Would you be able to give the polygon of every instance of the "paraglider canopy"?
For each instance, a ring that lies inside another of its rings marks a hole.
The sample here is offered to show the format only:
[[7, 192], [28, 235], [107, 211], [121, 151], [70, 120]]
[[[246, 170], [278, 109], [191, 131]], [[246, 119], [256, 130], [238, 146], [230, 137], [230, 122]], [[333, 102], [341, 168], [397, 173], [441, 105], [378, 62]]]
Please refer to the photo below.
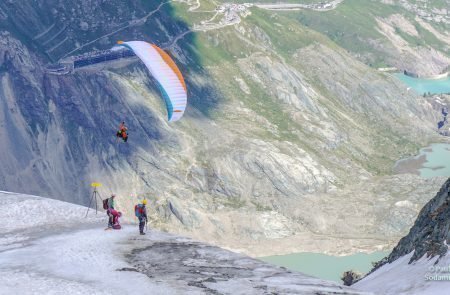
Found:
[[127, 42], [119, 41], [116, 46], [123, 46], [133, 51], [146, 66], [158, 83], [161, 92], [166, 104], [168, 115], [168, 121], [170, 122], [179, 120], [183, 116], [187, 102], [187, 91], [183, 76], [173, 60], [166, 52], [157, 46], [144, 41], [131, 41]]

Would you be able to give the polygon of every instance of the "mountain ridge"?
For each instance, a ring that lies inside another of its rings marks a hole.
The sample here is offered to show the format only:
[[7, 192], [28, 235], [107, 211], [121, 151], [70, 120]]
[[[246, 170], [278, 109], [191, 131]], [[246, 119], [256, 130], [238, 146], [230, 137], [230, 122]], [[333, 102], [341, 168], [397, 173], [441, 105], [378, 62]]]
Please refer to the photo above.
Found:
[[[90, 197], [89, 182], [99, 181], [104, 184], [103, 197], [116, 192], [120, 206], [127, 208], [139, 198], [147, 197], [153, 206], [161, 228], [215, 242], [223, 246], [250, 249], [260, 254], [270, 248], [257, 247], [265, 240], [279, 251], [291, 238], [300, 244], [285, 251], [297, 251], [309, 246], [298, 236], [317, 237], [333, 227], [342, 237], [344, 231], [324, 221], [323, 211], [319, 210], [317, 216], [310, 216], [304, 201], [315, 207], [324, 199], [368, 185], [388, 183], [387, 200], [380, 205], [395, 210], [394, 217], [417, 215], [416, 209], [407, 210], [390, 204], [396, 199], [391, 180], [404, 179], [405, 186], [411, 185], [415, 188], [410, 198], [419, 206], [430, 197], [419, 186], [433, 190], [437, 182], [416, 179], [411, 176], [391, 176], [393, 163], [405, 154], [409, 154], [431, 141], [440, 140], [434, 129], [440, 115], [427, 100], [406, 90], [406, 86], [364, 64], [329, 38], [304, 26], [286, 15], [256, 9], [239, 23], [216, 30], [186, 34], [174, 43], [171, 51], [186, 78], [189, 94], [189, 105], [184, 118], [176, 125], [167, 124], [155, 82], [138, 62], [124, 68], [62, 76], [52, 76], [44, 74], [47, 63], [63, 56], [80, 46], [79, 52], [111, 47], [118, 39], [130, 38], [150, 40], [159, 44], [168, 44], [192, 28], [183, 18], [192, 12], [182, 3], [161, 4], [154, 1], [145, 6], [140, 1], [111, 2], [108, 10], [99, 3], [91, 9], [100, 16], [86, 11], [89, 1], [81, 1], [66, 7], [58, 0], [43, 0], [38, 2], [20, 1], [0, 4], [0, 8], [10, 16], [0, 21], [3, 37], [0, 43], [2, 120], [3, 128], [1, 148], [9, 154], [0, 170], [0, 184], [3, 189], [53, 196], [84, 205]], [[374, 240], [368, 245], [360, 239], [361, 249], [384, 247], [408, 229], [402, 222], [402, 228], [385, 230], [389, 240]], [[130, 130], [130, 143], [118, 145], [114, 137], [116, 125], [124, 119]], [[327, 213], [338, 216], [346, 206], [356, 207], [358, 195], [338, 204]], [[356, 236], [367, 233], [363, 219], [355, 220]], [[58, 44], [51, 59], [44, 53]], [[323, 251], [333, 252], [331, 242]], [[143, 22], [128, 23], [152, 15]], [[27, 16], [33, 26], [25, 26]], [[116, 34], [102, 37], [124, 27]], [[371, 193], [366, 199], [376, 199]], [[101, 37], [96, 43], [88, 43]]]

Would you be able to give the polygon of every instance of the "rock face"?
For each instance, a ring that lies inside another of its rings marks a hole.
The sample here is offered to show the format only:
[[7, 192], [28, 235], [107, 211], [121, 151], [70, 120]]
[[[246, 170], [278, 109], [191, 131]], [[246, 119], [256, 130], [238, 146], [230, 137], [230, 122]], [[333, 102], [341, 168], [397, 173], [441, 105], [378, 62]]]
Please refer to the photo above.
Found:
[[356, 288], [381, 294], [447, 294], [450, 287], [450, 278], [448, 274], [449, 270], [450, 256], [448, 252], [448, 244], [450, 240], [450, 179], [448, 179], [441, 188], [434, 198], [427, 203], [420, 212], [413, 226], [407, 235], [400, 240], [388, 257], [376, 263], [374, 269], [362, 279], [352, 286]]
[[361, 275], [356, 273], [352, 271], [347, 271], [345, 272], [344, 272], [341, 278], [345, 286], [349, 286], [353, 284], [356, 280], [360, 279]]
[[350, 294], [369, 294], [297, 273], [278, 268], [248, 257], [219, 249], [215, 247], [192, 241], [172, 236], [167, 236], [156, 233], [151, 240], [141, 238], [139, 248], [133, 250], [128, 256], [128, 263], [133, 266], [127, 271], [135, 271], [146, 275], [150, 281], [163, 282], [172, 286], [176, 286], [185, 293], [196, 292], [211, 294]]
[[[330, 252], [336, 251], [335, 243], [350, 230], [359, 248], [370, 249], [392, 243], [392, 236], [399, 237], [410, 225], [392, 226], [402, 216], [411, 221], [417, 210], [393, 206], [396, 196], [386, 189], [387, 201], [377, 202], [380, 207], [373, 214], [369, 206], [376, 195], [343, 195], [365, 185], [392, 183], [395, 178], [373, 176], [390, 174], [394, 160], [436, 138], [435, 125], [440, 115], [425, 99], [406, 91], [406, 87], [390, 77], [372, 70], [324, 37], [281, 14], [273, 16], [278, 26], [267, 26], [265, 20], [273, 14], [258, 9], [239, 24], [201, 33], [190, 32], [191, 25], [181, 20], [195, 14], [182, 3], [151, 1], [77, 1], [70, 3], [54, 0], [0, 2], [0, 136], [0, 148], [4, 154], [0, 168], [0, 189], [51, 196], [81, 204], [88, 204], [91, 194], [89, 182], [102, 181], [102, 198], [113, 192], [119, 195], [118, 206], [130, 217], [137, 198], [148, 197], [154, 226], [193, 235], [197, 238], [259, 254], [279, 253], [314, 247]], [[47, 64], [69, 55], [112, 47], [116, 40], [148, 40], [169, 48], [186, 78], [189, 94], [189, 106], [183, 121], [168, 125], [155, 82], [138, 62], [125, 68], [62, 76], [47, 75], [44, 69]], [[414, 180], [405, 175], [415, 188], [411, 196], [417, 206], [422, 205], [435, 185], [434, 181]], [[368, 230], [365, 219], [359, 212], [369, 212], [377, 220], [387, 208], [394, 209], [392, 224]], [[117, 143], [114, 137], [118, 122], [126, 120], [131, 136], [127, 144]], [[351, 225], [326, 221], [329, 215], [342, 222], [347, 206], [357, 213]], [[365, 210], [357, 210], [361, 199], [365, 200]], [[341, 201], [334, 203], [329, 199], [338, 195]], [[339, 238], [328, 238], [333, 231]]]
[[430, 30], [432, 26], [419, 18], [410, 21], [401, 15], [395, 14], [387, 18], [381, 19], [377, 19], [378, 31], [387, 39], [389, 43], [385, 45], [378, 45], [379, 49], [388, 52], [388, 62], [400, 69], [413, 72], [417, 75], [425, 77], [440, 74], [445, 72], [450, 63], [450, 58], [445, 49], [438, 46], [434, 48], [426, 43], [419, 46], [414, 46], [408, 37], [413, 39], [417, 38], [420, 39], [424, 37], [419, 35], [414, 25], [423, 30], [429, 30], [427, 33], [432, 35], [443, 43], [441, 46], [448, 46], [449, 40], [434, 30]]
[[450, 241], [450, 179], [448, 179], [441, 188], [434, 198], [427, 203], [420, 212], [415, 222], [408, 235], [402, 238], [387, 258], [376, 267], [380, 267], [386, 263], [391, 263], [401, 257], [414, 251], [414, 253], [408, 263], [413, 263], [421, 258], [426, 254], [427, 258], [432, 258], [436, 256], [442, 256], [446, 255]]

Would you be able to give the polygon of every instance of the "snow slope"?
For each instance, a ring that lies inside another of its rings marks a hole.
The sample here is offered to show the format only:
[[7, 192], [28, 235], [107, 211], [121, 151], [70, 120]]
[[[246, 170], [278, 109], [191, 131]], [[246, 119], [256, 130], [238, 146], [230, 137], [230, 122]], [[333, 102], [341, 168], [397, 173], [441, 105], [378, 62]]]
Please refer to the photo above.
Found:
[[66, 229], [97, 224], [104, 219], [104, 213], [100, 212], [96, 215], [94, 210], [90, 209], [87, 218], [85, 218], [87, 210], [85, 207], [56, 200], [34, 196], [0, 191], [0, 251], [17, 247], [21, 247], [35, 238], [50, 234], [55, 231], [60, 231]]
[[450, 294], [450, 255], [448, 254], [440, 259], [436, 265], [437, 257], [429, 259], [425, 255], [419, 260], [411, 264], [407, 264], [414, 253], [412, 252], [404, 256], [389, 264], [385, 264], [367, 277], [351, 286], [361, 290], [374, 292], [378, 294], [391, 294], [395, 295], [406, 294], [410, 295], [414, 294], [427, 295], [446, 295]]
[[136, 229], [129, 227], [126, 231], [105, 231], [99, 228], [86, 230], [53, 236], [36, 241], [34, 245], [21, 249], [12, 250], [0, 255], [0, 283], [3, 287], [0, 293], [9, 294], [35, 294], [42, 291], [47, 292], [51, 291], [57, 294], [132, 294], [137, 294], [145, 290], [152, 290], [161, 289], [160, 294], [170, 294], [166, 291], [174, 288], [159, 288], [156, 283], [152, 283], [145, 275], [134, 272], [120, 272], [115, 270], [131, 266], [119, 258], [119, 254], [124, 254], [120, 242], [136, 235]]
[[0, 191], [0, 212], [3, 212], [0, 216], [0, 232], [8, 232], [33, 228], [42, 227], [46, 228], [51, 227], [57, 228], [95, 222], [104, 219], [104, 215], [101, 211], [96, 215], [94, 210], [90, 209], [87, 219], [85, 216], [88, 208], [81, 206], [56, 200], [28, 195], [18, 194]]
[[151, 231], [145, 236], [139, 236], [136, 225], [124, 225], [124, 229], [119, 231], [113, 230], [105, 231], [106, 217], [102, 212], [96, 217], [93, 210], [85, 220], [86, 208], [63, 202], [31, 196], [0, 192], [0, 209], [3, 213], [0, 217], [0, 294], [272, 294], [368, 294], [329, 282], [285, 270], [245, 256], [183, 238], [164, 233]]

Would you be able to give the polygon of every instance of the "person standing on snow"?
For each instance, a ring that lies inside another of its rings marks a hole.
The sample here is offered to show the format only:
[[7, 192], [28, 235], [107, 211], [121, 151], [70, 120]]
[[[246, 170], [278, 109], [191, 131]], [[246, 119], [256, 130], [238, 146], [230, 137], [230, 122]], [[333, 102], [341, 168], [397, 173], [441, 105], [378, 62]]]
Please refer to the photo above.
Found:
[[144, 228], [145, 225], [147, 221], [147, 216], [146, 207], [147, 201], [145, 198], [142, 202], [142, 204], [139, 204], [135, 205], [135, 214], [139, 221], [139, 230], [141, 235], [145, 235]]
[[107, 203], [108, 205], [107, 214], [109, 218], [108, 223], [108, 228], [112, 228], [114, 224], [114, 216], [111, 211], [114, 210], [115, 202], [115, 200], [114, 200], [116, 196], [115, 194], [112, 194], [110, 198], [109, 198]]
[[108, 209], [115, 209], [114, 207], [115, 203], [115, 199], [116, 195], [114, 194], [112, 194], [110, 198], [108, 200]]

